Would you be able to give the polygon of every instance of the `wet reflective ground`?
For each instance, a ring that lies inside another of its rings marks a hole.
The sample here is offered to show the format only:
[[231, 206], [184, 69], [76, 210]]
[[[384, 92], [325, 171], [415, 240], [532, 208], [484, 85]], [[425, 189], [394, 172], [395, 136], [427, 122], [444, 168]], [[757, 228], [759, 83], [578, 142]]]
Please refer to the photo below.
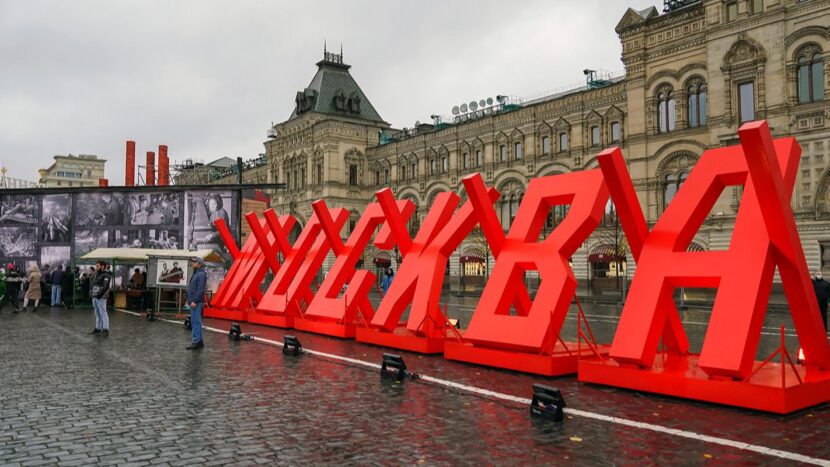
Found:
[[[41, 311], [36, 314], [0, 315], [0, 465], [91, 464], [169, 465], [254, 463], [279, 464], [609, 464], [628, 463], [693, 464], [712, 461], [778, 465], [788, 461], [748, 451], [578, 416], [559, 424], [533, 422], [523, 405], [455, 390], [421, 380], [395, 384], [381, 383], [376, 370], [309, 355], [285, 359], [278, 348], [255, 342], [231, 342], [222, 334], [206, 333], [206, 348], [199, 352], [184, 351], [190, 335], [180, 326], [113, 312], [110, 338], [87, 336], [93, 324], [92, 311]], [[573, 377], [544, 378], [402, 353], [412, 371], [525, 398], [529, 397], [532, 383], [541, 382], [561, 388], [570, 407], [821, 458], [830, 459], [830, 408], [826, 405], [784, 417], [577, 383]], [[292, 331], [305, 347], [377, 363], [385, 349]], [[592, 305], [584, 307], [599, 340], [611, 339], [619, 309]], [[683, 314], [690, 338], [699, 345], [708, 318], [704, 311], [690, 311]], [[784, 321], [792, 329], [785, 314], [768, 315], [760, 353], [777, 345], [777, 326]], [[449, 297], [451, 313], [467, 323], [476, 299]], [[243, 332], [280, 341], [286, 331], [243, 324]], [[210, 319], [206, 324], [227, 329], [229, 323]], [[571, 319], [567, 336], [576, 325]]]

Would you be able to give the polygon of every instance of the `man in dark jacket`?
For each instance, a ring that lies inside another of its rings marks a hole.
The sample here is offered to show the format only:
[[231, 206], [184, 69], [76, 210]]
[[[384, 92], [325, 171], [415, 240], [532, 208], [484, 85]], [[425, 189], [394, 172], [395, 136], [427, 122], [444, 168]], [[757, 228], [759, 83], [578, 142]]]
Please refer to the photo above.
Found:
[[47, 280], [51, 285], [51, 295], [50, 306], [54, 307], [59, 306], [62, 302], [61, 292], [62, 292], [64, 272], [62, 268], [62, 265], [58, 265]]
[[19, 273], [18, 273], [14, 264], [9, 263], [7, 269], [5, 280], [6, 284], [6, 294], [8, 297], [10, 304], [14, 306], [13, 313], [19, 313], [20, 290], [22, 283], [22, 279]]
[[68, 267], [64, 273], [61, 286], [61, 295], [60, 299], [65, 308], [72, 308], [76, 281], [78, 268], [77, 267], [73, 270]]
[[827, 329], [827, 321], [828, 301], [830, 298], [830, 282], [823, 279], [822, 271], [818, 271], [814, 276], [813, 285], [817, 300], [820, 313], [821, 313], [825, 329], [825, 332]]
[[190, 308], [192, 332], [192, 343], [185, 349], [190, 350], [204, 348], [202, 332], [202, 315], [204, 304], [204, 297], [206, 290], [206, 274], [204, 270], [204, 263], [201, 258], [193, 257], [191, 261], [193, 273], [188, 284], [186, 303]]
[[95, 329], [89, 334], [98, 335], [105, 337], [109, 337], [109, 322], [107, 312], [107, 300], [110, 289], [111, 281], [111, 273], [106, 268], [106, 263], [102, 261], [98, 261], [95, 266], [96, 273], [93, 280], [92, 285], [91, 296], [96, 318]]

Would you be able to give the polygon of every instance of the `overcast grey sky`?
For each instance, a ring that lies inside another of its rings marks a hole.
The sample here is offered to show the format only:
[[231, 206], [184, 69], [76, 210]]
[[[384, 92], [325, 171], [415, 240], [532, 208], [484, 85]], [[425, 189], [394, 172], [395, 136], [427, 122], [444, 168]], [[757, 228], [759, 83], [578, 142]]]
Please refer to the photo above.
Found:
[[112, 185], [123, 185], [124, 141], [135, 139], [140, 161], [145, 152], [167, 143], [172, 160], [191, 158], [208, 161], [223, 156], [252, 158], [262, 151], [270, 123], [285, 120], [293, 109], [295, 93], [310, 82], [326, 38], [330, 50], [339, 50], [341, 42], [353, 75], [383, 118], [398, 128], [429, 121], [430, 114], [450, 114], [451, 106], [498, 94], [527, 96], [581, 81], [584, 67], [622, 72], [619, 43], [613, 28], [628, 7], [640, 9], [653, 5], [660, 7], [657, 0], [402, 1], [26, 1], [0, 0], [0, 162], [10, 170], [7, 175], [36, 181], [38, 168], [48, 167], [54, 154], [96, 154], [107, 159], [107, 174]]

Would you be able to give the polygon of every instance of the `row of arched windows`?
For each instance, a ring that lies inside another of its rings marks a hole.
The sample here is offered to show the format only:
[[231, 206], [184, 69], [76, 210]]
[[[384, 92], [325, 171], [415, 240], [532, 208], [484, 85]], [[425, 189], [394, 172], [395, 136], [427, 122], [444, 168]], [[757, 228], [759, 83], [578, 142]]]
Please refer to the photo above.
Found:
[[[685, 89], [687, 101], [686, 111], [688, 128], [706, 127], [708, 118], [708, 89], [704, 80], [700, 78], [691, 79]], [[657, 132], [662, 133], [673, 131], [677, 128], [677, 110], [676, 93], [670, 85], [659, 86], [656, 96], [657, 106]]]
[[[808, 44], [799, 50], [795, 58], [795, 67], [796, 95], [798, 103], [805, 103], [816, 102], [824, 99], [825, 77], [824, 60], [822, 50], [815, 44]], [[708, 118], [708, 89], [705, 81], [699, 77], [690, 79], [685, 87], [686, 99], [686, 114], [688, 127], [693, 128], [706, 126]], [[677, 128], [677, 93], [668, 83], [658, 87], [655, 96], [656, 104], [657, 133], [671, 132]]]

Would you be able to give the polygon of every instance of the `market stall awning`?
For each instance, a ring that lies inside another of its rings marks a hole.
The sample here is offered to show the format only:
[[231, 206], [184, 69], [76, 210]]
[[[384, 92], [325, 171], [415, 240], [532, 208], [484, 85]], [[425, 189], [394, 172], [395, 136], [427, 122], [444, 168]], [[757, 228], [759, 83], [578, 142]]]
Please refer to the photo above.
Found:
[[386, 251], [378, 251], [375, 255], [373, 259], [373, 263], [381, 267], [390, 267], [392, 260], [390, 253]]
[[588, 257], [590, 263], [607, 263], [619, 261], [626, 261], [626, 256], [623, 254], [616, 254], [616, 248], [612, 245], [599, 245], [591, 250], [591, 252]]
[[482, 254], [476, 253], [472, 253], [460, 257], [460, 263], [464, 264], [467, 263], [484, 263], [485, 259]]
[[194, 257], [202, 258], [206, 263], [219, 263], [223, 262], [221, 255], [214, 250], [210, 249], [192, 251], [186, 250], [171, 250], [149, 249], [127, 248], [98, 248], [77, 259], [78, 262], [90, 263], [100, 260], [109, 261], [113, 261], [121, 263], [142, 263], [148, 261], [150, 257], [178, 258], [187, 259]]

